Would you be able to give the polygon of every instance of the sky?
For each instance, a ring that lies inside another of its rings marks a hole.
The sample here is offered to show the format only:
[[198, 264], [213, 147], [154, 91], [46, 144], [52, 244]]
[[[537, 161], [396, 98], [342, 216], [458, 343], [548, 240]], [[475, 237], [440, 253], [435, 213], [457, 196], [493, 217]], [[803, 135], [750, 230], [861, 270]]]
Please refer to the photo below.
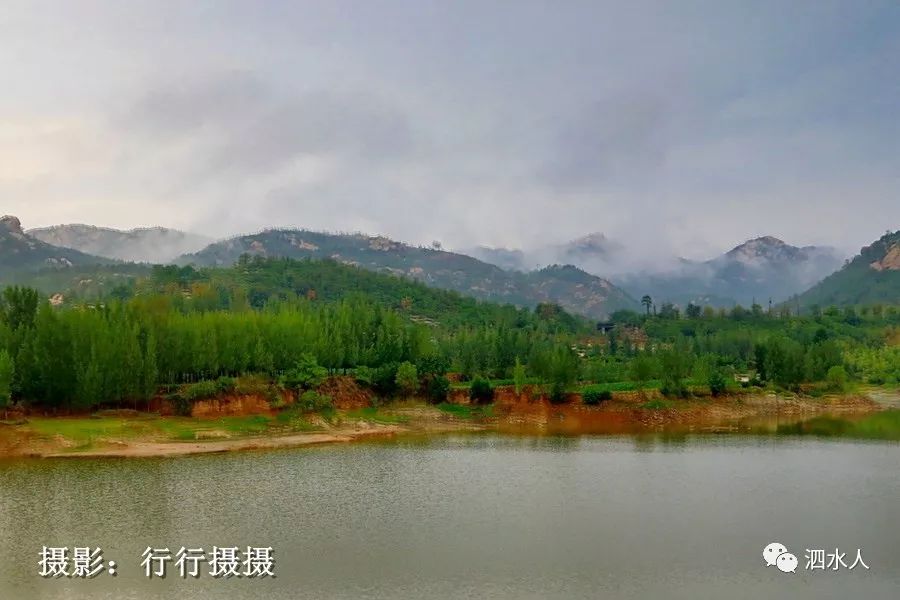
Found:
[[216, 2], [33, 0], [0, 5], [0, 213], [16, 214], [26, 228], [73, 222], [123, 228], [158, 224], [220, 237], [276, 226], [381, 234], [405, 241], [461, 249], [479, 245], [533, 248], [600, 231], [649, 262], [665, 255], [705, 259], [750, 238], [770, 234], [797, 245], [827, 244], [852, 253], [889, 230], [900, 229], [900, 2], [857, 0], [619, 2], [443, 1]]

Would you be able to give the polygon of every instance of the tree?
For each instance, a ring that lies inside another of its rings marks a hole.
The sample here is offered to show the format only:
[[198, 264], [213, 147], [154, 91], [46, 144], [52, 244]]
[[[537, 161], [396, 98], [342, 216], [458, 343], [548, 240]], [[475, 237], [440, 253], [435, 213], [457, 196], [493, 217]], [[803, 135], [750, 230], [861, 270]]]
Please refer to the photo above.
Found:
[[664, 302], [660, 308], [659, 315], [661, 318], [666, 319], [676, 320], [680, 318], [680, 311], [673, 303], [669, 302]]
[[0, 318], [13, 331], [20, 327], [29, 328], [33, 326], [41, 295], [35, 290], [30, 288], [14, 286], [6, 288], [0, 300]]
[[690, 356], [687, 352], [680, 348], [674, 348], [659, 353], [660, 370], [662, 382], [661, 392], [668, 396], [675, 396], [682, 397], [687, 394], [687, 388], [685, 384], [685, 379], [690, 375], [691, 360]]
[[693, 303], [689, 303], [686, 308], [685, 312], [687, 317], [691, 319], [696, 319], [701, 317], [702, 311], [701, 307], [698, 305]]
[[513, 372], [513, 378], [515, 389], [516, 396], [521, 395], [526, 377], [525, 367], [520, 361], [518, 355], [515, 360], [515, 364]]
[[721, 370], [717, 368], [715, 368], [709, 373], [707, 381], [712, 396], [717, 397], [725, 393], [727, 386], [726, 379]]
[[281, 381], [284, 386], [289, 389], [309, 389], [314, 388], [321, 384], [327, 375], [327, 370], [318, 364], [315, 357], [309, 353], [303, 353], [295, 364], [294, 368], [284, 374]]
[[644, 295], [641, 300], [641, 304], [645, 307], [646, 315], [649, 316], [651, 307], [653, 303], [651, 296], [647, 295]]
[[846, 388], [848, 376], [846, 371], [843, 366], [837, 365], [831, 367], [828, 371], [826, 377], [826, 381], [828, 385], [828, 388], [834, 391], [843, 392]]
[[12, 358], [6, 350], [0, 350], [0, 407], [4, 412], [4, 418], [6, 418], [7, 410], [11, 401], [11, 396], [14, 373], [14, 364]]
[[469, 394], [470, 400], [473, 404], [484, 404], [492, 402], [494, 397], [494, 390], [489, 380], [477, 376], [470, 384]]
[[444, 375], [438, 375], [429, 379], [427, 388], [428, 396], [431, 402], [438, 404], [446, 401], [450, 390], [450, 382]]
[[405, 361], [398, 366], [395, 378], [395, 382], [399, 390], [404, 394], [408, 396], [413, 394], [419, 389], [419, 381], [417, 369], [412, 363]]
[[639, 353], [631, 362], [629, 366], [628, 375], [629, 379], [637, 384], [638, 389], [643, 392], [648, 382], [655, 377], [658, 370], [658, 365], [656, 360], [651, 355], [644, 353]]

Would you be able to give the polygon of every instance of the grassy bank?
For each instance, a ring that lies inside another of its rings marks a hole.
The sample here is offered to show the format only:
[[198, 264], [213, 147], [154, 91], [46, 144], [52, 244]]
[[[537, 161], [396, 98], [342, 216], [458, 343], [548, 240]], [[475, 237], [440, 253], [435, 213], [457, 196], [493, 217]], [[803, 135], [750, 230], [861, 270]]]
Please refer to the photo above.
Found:
[[850, 438], [900, 441], [900, 410], [891, 409], [864, 416], [858, 419], [840, 418], [829, 416], [819, 416], [800, 423], [789, 425], [782, 425], [778, 427], [778, 434], [801, 435], [810, 435], [822, 437], [843, 437]]

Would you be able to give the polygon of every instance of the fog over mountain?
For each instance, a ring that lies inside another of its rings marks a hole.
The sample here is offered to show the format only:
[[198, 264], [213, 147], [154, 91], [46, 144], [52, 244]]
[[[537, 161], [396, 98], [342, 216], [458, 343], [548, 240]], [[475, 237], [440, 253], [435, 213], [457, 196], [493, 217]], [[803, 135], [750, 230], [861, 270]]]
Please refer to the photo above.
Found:
[[125, 230], [155, 225], [221, 238], [271, 226], [367, 232], [422, 245], [439, 239], [446, 247], [548, 248], [596, 230], [628, 246], [619, 261], [649, 264], [679, 256], [701, 262], [726, 251], [739, 241], [770, 235], [797, 245], [834, 245], [848, 255], [900, 221], [900, 118], [900, 92], [894, 76], [900, 55], [900, 4], [888, 0], [868, 2], [570, 2], [550, 8], [546, 3], [414, 2], [167, 3], [145, 0], [118, 4], [73, 0], [45, 9], [31, 2], [8, 2], [0, 15], [0, 59], [5, 85], [0, 111], [0, 194], [2, 210], [37, 228], [78, 221]]
[[729, 306], [738, 303], [748, 306], [752, 303], [778, 302], [807, 289], [838, 269], [847, 255], [831, 246], [794, 246], [772, 236], [762, 236], [745, 242], [720, 255], [700, 261], [664, 254], [653, 256], [645, 255], [634, 245], [613, 240], [601, 233], [593, 233], [567, 243], [548, 246], [530, 251], [480, 247], [469, 250], [471, 254], [487, 262], [506, 268], [526, 271], [550, 264], [572, 264], [594, 275], [610, 278], [636, 298], [649, 294], [660, 302], [668, 301], [683, 305], [691, 302], [716, 306]]
[[131, 262], [162, 263], [171, 262], [180, 255], [199, 250], [211, 243], [213, 239], [205, 236], [159, 227], [144, 227], [125, 231], [78, 224], [32, 229], [25, 232], [30, 236], [53, 245], [77, 250], [89, 254]]

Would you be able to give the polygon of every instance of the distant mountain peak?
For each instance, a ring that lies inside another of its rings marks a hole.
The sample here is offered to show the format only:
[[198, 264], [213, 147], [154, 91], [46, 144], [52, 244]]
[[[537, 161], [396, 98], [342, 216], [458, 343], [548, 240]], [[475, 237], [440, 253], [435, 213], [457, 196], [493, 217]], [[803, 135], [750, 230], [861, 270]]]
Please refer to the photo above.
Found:
[[24, 238], [25, 234], [22, 228], [20, 220], [16, 217], [11, 215], [4, 215], [0, 220], [0, 230], [10, 233], [19, 238]]
[[611, 242], [609, 238], [602, 232], [593, 232], [575, 239], [570, 242], [568, 245], [585, 248], [606, 248]]
[[166, 263], [187, 252], [197, 251], [209, 244], [212, 240], [204, 236], [161, 227], [144, 227], [125, 230], [81, 224], [67, 224], [28, 230], [27, 235], [53, 245], [77, 250], [93, 255], [134, 262]]
[[735, 261], [751, 265], [757, 265], [767, 263], [779, 263], [796, 262], [808, 260], [812, 255], [824, 250], [814, 246], [802, 247], [793, 246], [774, 236], [762, 236], [747, 241], [735, 247], [724, 255], [725, 260]]

